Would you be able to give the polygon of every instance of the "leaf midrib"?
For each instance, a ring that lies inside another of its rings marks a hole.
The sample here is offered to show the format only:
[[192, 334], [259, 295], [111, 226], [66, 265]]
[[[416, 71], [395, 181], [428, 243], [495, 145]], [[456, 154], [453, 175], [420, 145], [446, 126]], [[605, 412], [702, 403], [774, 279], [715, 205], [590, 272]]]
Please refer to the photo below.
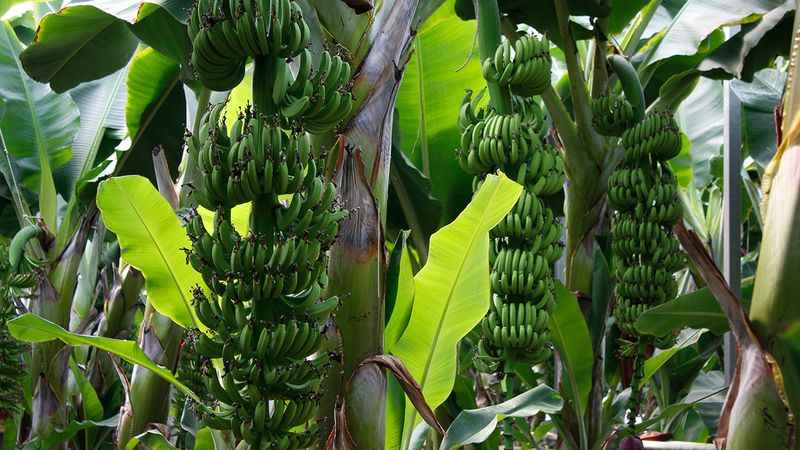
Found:
[[[35, 136], [37, 154], [40, 160], [40, 165], [48, 159], [49, 155], [46, 153], [42, 157], [42, 153], [47, 151], [42, 145], [43, 137], [40, 123], [37, 116], [34, 112], [36, 109], [36, 104], [32, 100], [29, 86], [22, 74], [25, 73], [18, 55], [15, 51], [14, 45], [9, 36], [10, 26], [7, 22], [3, 22], [3, 27], [4, 31], [3, 36], [6, 42], [7, 46], [11, 52], [11, 56], [17, 66], [20, 83], [23, 89], [25, 97], [25, 102], [28, 107], [28, 111], [30, 114]], [[40, 167], [41, 171], [45, 168]]]
[[188, 314], [188, 318], [192, 318], [192, 313], [187, 304], [188, 300], [184, 291], [181, 287], [181, 285], [175, 274], [175, 271], [166, 255], [162, 249], [159, 242], [151, 231], [148, 223], [143, 218], [143, 216], [140, 212], [135, 203], [130, 202], [129, 197], [123, 195], [126, 201], [134, 212], [137, 218], [143, 225], [143, 226], [165, 264], [168, 269], [168, 272], [174, 283], [177, 287], [182, 300], [182, 304]]

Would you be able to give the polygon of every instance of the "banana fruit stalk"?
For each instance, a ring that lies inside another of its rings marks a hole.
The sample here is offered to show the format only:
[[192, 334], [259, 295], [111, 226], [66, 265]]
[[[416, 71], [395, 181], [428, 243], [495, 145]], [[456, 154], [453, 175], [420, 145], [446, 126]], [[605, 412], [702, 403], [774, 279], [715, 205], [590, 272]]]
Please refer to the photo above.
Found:
[[564, 164], [560, 152], [546, 141], [548, 127], [541, 106], [530, 97], [544, 91], [550, 84], [550, 67], [549, 42], [526, 34], [513, 43], [506, 41], [499, 46], [493, 58], [487, 58], [483, 64], [484, 78], [512, 91], [513, 113], [500, 115], [494, 110], [477, 107], [470, 91], [464, 97], [459, 117], [461, 140], [456, 156], [462, 170], [474, 176], [473, 188], [476, 192], [486, 174], [501, 170], [524, 186], [524, 191], [514, 208], [490, 233], [492, 238], [491, 267], [492, 304], [489, 312], [482, 321], [476, 366], [486, 372], [498, 370], [504, 362], [538, 363], [550, 356], [549, 311], [553, 302], [553, 264], [562, 254], [562, 227], [553, 211], [547, 205], [546, 198], [561, 193], [564, 181]]
[[614, 211], [612, 226], [612, 249], [615, 261], [617, 283], [616, 288], [617, 301], [613, 313], [616, 324], [626, 339], [636, 338], [638, 334], [634, 325], [639, 316], [648, 309], [675, 297], [677, 289], [673, 273], [683, 265], [684, 258], [677, 240], [671, 231], [672, 227], [681, 217], [682, 210], [678, 197], [677, 180], [666, 162], [679, 154], [681, 147], [681, 135], [673, 116], [668, 112], [654, 112], [640, 117], [644, 108], [640, 85], [635, 71], [621, 56], [615, 55], [608, 60], [620, 79], [625, 96], [606, 96], [593, 100], [593, 122], [598, 133], [608, 136], [621, 136], [619, 140], [624, 152], [624, 160], [608, 179], [608, 200]]

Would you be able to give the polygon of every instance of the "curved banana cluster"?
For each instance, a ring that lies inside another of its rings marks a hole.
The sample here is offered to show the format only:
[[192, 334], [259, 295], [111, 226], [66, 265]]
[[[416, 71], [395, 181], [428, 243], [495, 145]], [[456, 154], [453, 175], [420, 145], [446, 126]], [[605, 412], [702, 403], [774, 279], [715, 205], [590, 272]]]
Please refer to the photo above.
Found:
[[503, 86], [509, 86], [514, 93], [525, 97], [529, 97], [541, 94], [550, 85], [551, 69], [551, 62], [549, 48], [549, 42], [545, 39], [529, 35], [522, 35], [513, 44], [509, 41], [505, 41], [499, 45], [493, 58], [487, 58], [483, 63], [483, 74], [485, 79], [496, 82]]
[[322, 52], [318, 66], [314, 67], [310, 51], [306, 49], [300, 53], [297, 77], [291, 82], [281, 79], [276, 79], [273, 95], [273, 100], [281, 106], [282, 115], [289, 121], [301, 123], [305, 129], [311, 133], [321, 133], [333, 129], [341, 119], [350, 113], [354, 103], [350, 83], [352, 73], [350, 64], [338, 55], [333, 56], [327, 51]]
[[626, 130], [632, 127], [636, 122], [636, 115], [633, 107], [623, 95], [619, 95], [609, 94], [593, 99], [591, 105], [593, 126], [599, 134], [606, 136], [619, 136]]
[[[313, 62], [309, 49], [310, 31], [299, 5], [293, 0], [199, 0], [190, 16], [188, 31], [193, 44], [192, 63], [202, 84], [212, 90], [225, 91], [235, 88], [243, 79], [248, 58], [256, 59], [256, 64], [266, 64], [271, 66], [265, 79], [255, 77], [258, 88], [269, 92], [275, 111], [261, 111], [262, 114], [276, 114], [284, 128], [303, 128], [312, 133], [321, 133], [333, 129], [352, 110], [354, 101], [351, 91], [352, 66], [340, 56], [322, 50], [317, 66]], [[297, 58], [297, 74], [293, 76], [286, 60]]]
[[189, 36], [193, 44], [192, 63], [203, 85], [213, 90], [224, 91], [234, 88], [243, 80], [247, 57], [271, 56], [282, 58], [293, 57], [309, 44], [311, 33], [298, 4], [291, 0], [199, 0], [189, 17], [188, 28]]
[[682, 210], [678, 197], [677, 182], [666, 161], [679, 153], [681, 145], [680, 134], [671, 114], [663, 112], [649, 113], [643, 120], [622, 133], [621, 143], [625, 153], [625, 158], [620, 166], [609, 178], [608, 195], [609, 203], [616, 211], [612, 227], [613, 242], [612, 247], [616, 259], [617, 303], [614, 309], [614, 315], [618, 327], [627, 336], [637, 336], [634, 324], [640, 315], [649, 308], [674, 298], [677, 288], [672, 274], [682, 266], [683, 259], [678, 242], [670, 229], [681, 216]]
[[[536, 102], [514, 96], [514, 114], [499, 114], [493, 110], [479, 109], [474, 106], [470, 91], [463, 99], [459, 120], [461, 132], [461, 145], [456, 154], [461, 167], [474, 176], [473, 189], [478, 190], [485, 174], [500, 170], [512, 176], [525, 188], [517, 203], [509, 213], [490, 233], [493, 240], [490, 264], [493, 299], [491, 309], [481, 323], [481, 335], [476, 363], [481, 370], [494, 372], [504, 360], [538, 363], [549, 355], [548, 311], [552, 304], [553, 277], [551, 266], [562, 254], [561, 236], [563, 228], [543, 199], [561, 191], [564, 181], [563, 161], [559, 152], [544, 141], [547, 129], [543, 112]], [[522, 56], [524, 46], [516, 54]]]

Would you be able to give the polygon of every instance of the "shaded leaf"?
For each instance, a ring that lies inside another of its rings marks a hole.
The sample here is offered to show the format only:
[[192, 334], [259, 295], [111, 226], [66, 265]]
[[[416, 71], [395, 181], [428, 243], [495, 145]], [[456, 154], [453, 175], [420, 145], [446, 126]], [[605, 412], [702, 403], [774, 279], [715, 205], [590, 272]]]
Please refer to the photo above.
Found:
[[56, 194], [52, 171], [66, 163], [70, 158], [70, 147], [79, 123], [78, 110], [73, 101], [67, 96], [60, 96], [52, 92], [48, 86], [33, 81], [22, 69], [18, 56], [23, 48], [10, 25], [2, 21], [0, 32], [0, 97], [5, 103], [5, 113], [0, 124], [0, 133], [5, 146], [13, 160], [15, 173], [27, 187], [39, 193], [39, 208], [48, 226], [55, 231], [56, 209]]
[[32, 78], [40, 82], [49, 83], [54, 91], [63, 92], [83, 82], [99, 79], [116, 72], [127, 64], [136, 49], [138, 41], [125, 22], [92, 6], [84, 5], [76, 5], [62, 9], [55, 13], [46, 15], [39, 24], [35, 39], [20, 57], [25, 69]]
[[97, 204], [107, 228], [117, 235], [124, 260], [141, 272], [145, 276], [148, 300], [159, 313], [168, 317], [183, 328], [196, 328], [200, 322], [196, 320], [194, 309], [191, 303], [191, 289], [196, 286], [204, 286], [201, 275], [193, 269], [187, 261], [183, 249], [191, 248], [191, 244], [173, 209], [146, 178], [137, 176], [114, 177], [101, 183], [98, 191]]
[[484, 442], [494, 431], [498, 423], [506, 417], [530, 417], [542, 412], [548, 414], [553, 414], [559, 412], [563, 405], [561, 398], [557, 392], [545, 385], [541, 385], [499, 404], [482, 408], [462, 411], [451, 424], [441, 443], [440, 450], [449, 450], [455, 447], [475, 443]]
[[592, 372], [593, 356], [591, 351], [592, 345], [590, 334], [576, 296], [564, 287], [560, 282], [556, 282], [555, 295], [555, 304], [549, 318], [549, 326], [553, 343], [558, 350], [560, 358], [565, 367], [564, 381], [566, 388], [564, 392], [569, 393], [568, 399], [574, 403], [574, 407], [581, 416], [588, 404], [588, 398], [592, 383]]
[[198, 397], [175, 377], [170, 370], [158, 365], [148, 358], [136, 342], [132, 341], [72, 333], [55, 324], [32, 313], [27, 313], [8, 322], [8, 329], [14, 338], [24, 342], [35, 343], [47, 342], [57, 339], [68, 345], [74, 346], [87, 345], [113, 354], [132, 364], [138, 365], [146, 368], [172, 384], [182, 392], [196, 401], [200, 401]]
[[441, 222], [447, 223], [455, 217], [469, 200], [471, 193], [471, 178], [460, 169], [453, 152], [460, 142], [460, 134], [457, 123], [461, 100], [465, 89], [480, 90], [484, 85], [477, 52], [473, 47], [476, 30], [475, 21], [463, 22], [453, 14], [453, 0], [449, 0], [423, 24], [414, 41], [414, 52], [406, 68], [396, 103], [399, 129], [399, 146], [419, 170], [431, 179], [431, 194], [442, 202]]
[[678, 343], [667, 349], [662, 350], [652, 356], [645, 361], [644, 368], [644, 374], [640, 385], [645, 385], [650, 378], [674, 356], [681, 350], [696, 343], [704, 332], [700, 330], [692, 332], [689, 336], [682, 337]]
[[[692, 143], [689, 152], [691, 160], [693, 182], [699, 189], [711, 183], [711, 160], [722, 152], [724, 119], [723, 108], [723, 89], [721, 81], [700, 78], [699, 84], [677, 110], [677, 119], [681, 129]], [[704, 120], [696, 120], [701, 116]]]
[[118, 174], [141, 174], [156, 182], [152, 164], [152, 150], [159, 145], [163, 147], [173, 178], [176, 177], [182, 150], [185, 127], [186, 107], [184, 90], [180, 78], [180, 67], [175, 61], [151, 48], [146, 48], [137, 52], [130, 63], [127, 83], [128, 93], [125, 115], [129, 134], [132, 141], [131, 147], [122, 155], [120, 163], [124, 165]]
[[[409, 222], [415, 222], [424, 235], [423, 239], [427, 240], [429, 236], [438, 229], [442, 207], [441, 202], [431, 195], [431, 180], [422, 173], [399, 148], [394, 148], [392, 154], [389, 196], [387, 210], [387, 223], [389, 228], [397, 230], [406, 229], [416, 230]], [[400, 127], [395, 127], [396, 131]]]
[[131, 31], [143, 42], [161, 53], [170, 57], [180, 63], [188, 62], [191, 46], [186, 26], [177, 19], [167, 10], [154, 4], [143, 3], [139, 10], [136, 23], [130, 26]]
[[386, 299], [387, 317], [387, 324], [384, 334], [384, 344], [387, 351], [391, 353], [394, 347], [401, 337], [407, 326], [411, 315], [414, 297], [414, 276], [406, 243], [408, 233], [403, 233], [399, 238], [392, 252], [387, 279], [387, 294]]

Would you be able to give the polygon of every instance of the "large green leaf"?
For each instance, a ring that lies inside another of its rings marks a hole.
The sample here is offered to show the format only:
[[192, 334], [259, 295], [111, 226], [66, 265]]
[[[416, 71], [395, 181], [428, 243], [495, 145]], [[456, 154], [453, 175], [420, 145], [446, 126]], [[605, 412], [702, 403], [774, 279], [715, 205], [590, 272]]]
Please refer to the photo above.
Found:
[[167, 10], [154, 4], [143, 4], [138, 12], [137, 21], [130, 27], [134, 34], [143, 42], [180, 63], [186, 63], [190, 59], [191, 45], [186, 26], [180, 22]]
[[170, 370], [158, 365], [146, 356], [144, 352], [135, 341], [123, 340], [68, 332], [58, 325], [31, 313], [27, 313], [8, 322], [8, 329], [14, 338], [24, 342], [33, 343], [42, 343], [58, 339], [70, 346], [88, 345], [113, 354], [132, 364], [138, 365], [147, 368], [173, 385], [182, 392], [196, 401], [200, 401], [198, 397], [187, 387], [176, 378]]
[[138, 41], [125, 22], [92, 6], [82, 5], [75, 5], [45, 16], [40, 23], [33, 43], [20, 55], [23, 65], [32, 78], [40, 82], [48, 82], [55, 92], [63, 92], [83, 82], [101, 78], [117, 71], [126, 65], [135, 51]]
[[6, 111], [0, 123], [0, 133], [6, 148], [13, 159], [18, 173], [25, 185], [39, 192], [39, 208], [47, 224], [55, 231], [56, 205], [56, 194], [52, 170], [69, 161], [71, 143], [78, 126], [78, 109], [68, 96], [60, 96], [52, 92], [48, 86], [34, 82], [23, 70], [18, 56], [23, 48], [10, 25], [2, 21], [0, 32], [0, 97], [5, 103]]
[[558, 393], [546, 385], [541, 385], [499, 404], [477, 409], [462, 411], [451, 424], [440, 445], [440, 450], [447, 450], [464, 445], [484, 442], [494, 431], [499, 421], [507, 417], [529, 417], [542, 412], [546, 414], [553, 414], [560, 411], [563, 403]]
[[453, 151], [460, 143], [457, 121], [462, 97], [465, 89], [479, 90], [484, 85], [477, 53], [477, 47], [473, 48], [476, 30], [475, 21], [463, 22], [453, 12], [453, 0], [449, 0], [424, 23], [414, 42], [414, 52], [406, 68], [397, 100], [400, 135], [399, 142], [403, 151], [432, 182], [432, 194], [443, 203], [441, 221], [446, 223], [453, 219], [468, 201], [471, 189], [471, 179], [458, 166]]
[[679, 55], [692, 55], [696, 53], [702, 42], [716, 30], [725, 25], [752, 21], [760, 15], [780, 6], [786, 0], [688, 0], [669, 26], [660, 44], [650, 58], [650, 63]]
[[612, 5], [611, 14], [609, 17], [608, 26], [609, 33], [614, 34], [621, 33], [630, 22], [643, 7], [649, 3], [649, 0], [615, 0]]
[[732, 77], [752, 81], [755, 72], [769, 65], [775, 56], [779, 55], [788, 56], [791, 41], [787, 38], [791, 33], [795, 7], [795, 0], [786, 0], [783, 4], [765, 14], [757, 21], [743, 25], [738, 32], [708, 56], [698, 68], [712, 76], [723, 77]]
[[[729, 330], [728, 322], [718, 303], [707, 287], [694, 292], [682, 296], [646, 311], [636, 321], [636, 327], [641, 333], [662, 336], [683, 328], [705, 328], [719, 335]], [[753, 277], [742, 280], [742, 297], [747, 305], [753, 292]]]
[[191, 244], [175, 213], [167, 202], [146, 178], [137, 176], [114, 177], [101, 183], [98, 190], [97, 203], [106, 226], [117, 235], [124, 260], [140, 271], [145, 276], [148, 300], [158, 312], [185, 328], [196, 328], [198, 324], [191, 302], [191, 289], [196, 286], [204, 286], [201, 275], [190, 266], [182, 249], [191, 248]]
[[[394, 348], [394, 354], [400, 358], [420, 385], [425, 398], [430, 406], [435, 409], [445, 400], [452, 390], [456, 374], [457, 344], [480, 320], [488, 310], [490, 298], [489, 257], [489, 231], [510, 211], [521, 193], [521, 186], [502, 175], [489, 176], [468, 206], [452, 223], [444, 227], [432, 236], [428, 261], [415, 278], [415, 296], [408, 325]], [[414, 408], [407, 405], [403, 442], [406, 443], [418, 416]]]
[[186, 116], [186, 102], [183, 85], [180, 81], [180, 66], [172, 59], [151, 48], [144, 48], [136, 53], [130, 63], [127, 84], [128, 92], [125, 114], [128, 130], [132, 143], [122, 158], [124, 165], [119, 174], [136, 174], [145, 175], [155, 183], [155, 177], [152, 160], [152, 151], [155, 146], [163, 147], [172, 176], [177, 178], [177, 170], [182, 150]]
[[555, 304], [550, 316], [549, 323], [552, 341], [559, 353], [560, 358], [564, 365], [564, 381], [566, 389], [562, 391], [567, 399], [573, 403], [573, 408], [582, 416], [588, 402], [588, 398], [592, 383], [592, 366], [593, 362], [592, 343], [589, 330], [575, 295], [564, 287], [561, 283], [557, 281], [555, 291]]

